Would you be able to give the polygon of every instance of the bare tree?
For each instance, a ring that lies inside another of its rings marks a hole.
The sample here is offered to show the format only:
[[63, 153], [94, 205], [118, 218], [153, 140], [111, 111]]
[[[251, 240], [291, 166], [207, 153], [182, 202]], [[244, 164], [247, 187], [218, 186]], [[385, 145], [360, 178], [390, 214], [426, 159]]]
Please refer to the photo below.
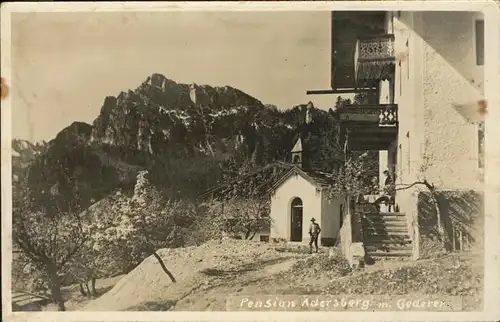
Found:
[[271, 224], [270, 211], [270, 200], [267, 198], [261, 198], [247, 199], [235, 197], [229, 200], [225, 200], [221, 201], [213, 199], [206, 203], [209, 211], [209, 215], [205, 222], [205, 231], [213, 238], [219, 238], [224, 234], [229, 234], [233, 236], [240, 236], [245, 239], [253, 239], [255, 235], [264, 229], [269, 228]]
[[425, 188], [429, 192], [436, 212], [437, 218], [437, 225], [439, 233], [442, 235], [444, 232], [441, 219], [442, 217], [440, 205], [437, 190], [435, 184], [430, 182], [427, 177], [426, 172], [430, 165], [430, 157], [424, 154], [424, 161], [420, 168], [418, 173], [418, 177], [417, 181], [407, 184], [403, 183], [397, 184], [395, 190], [397, 191], [406, 190], [416, 186], [420, 186]]
[[265, 229], [269, 228], [272, 222], [270, 215], [270, 197], [268, 191], [272, 184], [286, 171], [291, 168], [291, 165], [284, 163], [274, 163], [262, 166], [254, 166], [251, 162], [247, 162], [232, 170], [226, 170], [225, 182], [220, 185], [214, 192], [212, 197], [205, 202], [209, 215], [203, 221], [204, 227], [201, 229], [212, 238], [218, 238], [222, 234], [228, 234], [241, 236], [245, 239], [253, 239], [256, 234]]
[[356, 157], [351, 155], [347, 156], [346, 160], [343, 166], [336, 170], [334, 170], [334, 175], [335, 179], [329, 190], [329, 196], [335, 198], [339, 196], [347, 196], [350, 198], [358, 198], [364, 195], [371, 194], [379, 190], [377, 182], [373, 180], [374, 178], [369, 175], [369, 169], [375, 165], [376, 161], [369, 158], [369, 153], [366, 152]]
[[[334, 173], [336, 179], [329, 189], [329, 195], [332, 197], [345, 196], [349, 199], [354, 198], [359, 198], [364, 195], [381, 192], [377, 182], [371, 179], [367, 174], [367, 168], [373, 165], [375, 161], [368, 158], [368, 153], [366, 152], [355, 158], [348, 154], [344, 166]], [[444, 246], [445, 242], [445, 236], [443, 226], [443, 219], [438, 189], [434, 183], [429, 180], [428, 175], [428, 170], [432, 165], [432, 156], [426, 151], [424, 151], [422, 164], [419, 168], [416, 181], [407, 183], [394, 184], [394, 188], [396, 192], [413, 188], [414, 187], [421, 187], [429, 193], [437, 218], [437, 229], [439, 238]]]
[[22, 191], [18, 191], [13, 201], [13, 241], [29, 259], [36, 268], [44, 272], [54, 301], [58, 306], [58, 311], [66, 311], [65, 304], [61, 291], [61, 274], [72, 259], [80, 250], [89, 236], [88, 232], [80, 215], [66, 212], [48, 211], [46, 207], [35, 204], [27, 191], [27, 187], [23, 186]]
[[92, 234], [92, 249], [101, 252], [113, 253], [115, 249], [117, 254], [121, 248], [125, 248], [136, 254], [152, 255], [156, 258], [162, 269], [172, 282], [176, 282], [174, 275], [167, 267], [162, 257], [158, 254], [157, 250], [166, 247], [173, 247], [181, 245], [185, 227], [196, 219], [196, 210], [194, 206], [180, 201], [165, 200], [160, 192], [149, 183], [147, 171], [140, 171], [137, 176], [137, 181], [132, 198], [122, 195], [115, 199], [107, 216], [95, 216], [91, 228], [98, 233]]

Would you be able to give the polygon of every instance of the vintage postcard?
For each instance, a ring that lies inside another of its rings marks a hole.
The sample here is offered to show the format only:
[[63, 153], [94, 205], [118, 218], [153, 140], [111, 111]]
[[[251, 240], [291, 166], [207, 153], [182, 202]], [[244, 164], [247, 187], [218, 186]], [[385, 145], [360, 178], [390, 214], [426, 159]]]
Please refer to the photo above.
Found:
[[2, 129], [2, 310], [6, 320], [144, 321], [265, 320], [410, 320], [491, 321], [499, 319], [500, 241], [500, 10], [494, 1], [341, 2], [182, 2], [8, 3], [1, 6]]

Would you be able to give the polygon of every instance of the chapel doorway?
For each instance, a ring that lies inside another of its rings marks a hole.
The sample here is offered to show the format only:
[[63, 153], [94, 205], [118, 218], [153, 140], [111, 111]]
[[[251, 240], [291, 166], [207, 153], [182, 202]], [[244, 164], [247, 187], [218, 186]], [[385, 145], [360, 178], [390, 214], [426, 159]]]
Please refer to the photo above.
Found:
[[301, 198], [294, 198], [291, 204], [291, 241], [298, 242], [302, 242], [303, 220], [303, 204]]

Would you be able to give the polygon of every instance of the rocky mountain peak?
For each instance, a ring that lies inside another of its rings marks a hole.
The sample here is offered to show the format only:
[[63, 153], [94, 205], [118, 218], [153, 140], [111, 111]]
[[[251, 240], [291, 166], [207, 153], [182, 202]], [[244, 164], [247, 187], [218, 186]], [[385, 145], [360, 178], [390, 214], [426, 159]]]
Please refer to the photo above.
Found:
[[59, 132], [56, 137], [54, 141], [63, 142], [72, 142], [77, 141], [86, 142], [90, 139], [92, 132], [93, 127], [89, 124], [82, 122], [73, 122], [73, 123]]
[[[91, 125], [81, 122], [75, 122], [63, 130], [49, 143], [45, 153], [41, 153], [29, 167], [33, 182], [39, 182], [44, 191], [57, 184], [61, 187], [77, 185], [81, 191], [91, 189], [90, 197], [95, 199], [113, 189], [120, 183], [128, 183], [139, 168], [148, 168], [160, 184], [174, 184], [177, 190], [205, 189], [219, 180], [217, 173], [228, 160], [250, 161], [256, 165], [289, 158], [289, 152], [297, 138], [301, 136], [305, 142], [333, 142], [335, 121], [326, 112], [314, 108], [311, 102], [283, 111], [274, 106], [266, 106], [259, 100], [232, 86], [213, 86], [194, 83], [182, 84], [156, 73], [149, 76], [135, 89], [122, 91], [116, 96], [105, 96], [98, 116]], [[320, 148], [309, 153], [316, 162], [328, 163], [328, 158], [324, 157], [326, 149]], [[177, 165], [184, 165], [193, 164], [191, 171], [176, 169]], [[191, 174], [194, 170], [205, 174], [194, 178]], [[205, 182], [193, 187], [192, 180]], [[318, 145], [311, 143], [311, 147]]]

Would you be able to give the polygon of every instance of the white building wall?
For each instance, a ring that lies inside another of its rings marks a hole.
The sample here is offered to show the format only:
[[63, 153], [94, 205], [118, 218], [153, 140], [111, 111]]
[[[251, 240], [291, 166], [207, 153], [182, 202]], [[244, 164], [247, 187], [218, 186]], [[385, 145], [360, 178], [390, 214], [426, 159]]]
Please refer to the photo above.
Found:
[[294, 198], [298, 197], [302, 199], [303, 205], [303, 231], [302, 235], [303, 241], [308, 241], [308, 231], [311, 217], [313, 217], [318, 220], [318, 223], [323, 227], [321, 220], [321, 192], [312, 184], [298, 175], [293, 175], [280, 185], [271, 197], [271, 211], [270, 215], [272, 220], [270, 238], [284, 238], [290, 241], [291, 227], [291, 203]]
[[343, 203], [342, 199], [333, 199], [328, 198], [328, 194], [326, 190], [321, 192], [322, 198], [322, 205], [323, 203], [321, 218], [321, 226], [322, 230], [320, 238], [325, 238], [337, 240], [340, 228], [340, 208]]
[[422, 14], [422, 25], [421, 32], [425, 42], [423, 50], [425, 64], [423, 84], [425, 136], [427, 153], [431, 159], [431, 163], [427, 176], [443, 189], [482, 189], [481, 172], [478, 166], [477, 139], [477, 124], [473, 123], [457, 110], [455, 106], [482, 99], [483, 85], [484, 79], [482, 66], [476, 66], [474, 24], [478, 14], [467, 12], [452, 12], [448, 13], [426, 12]]
[[[396, 66], [394, 84], [394, 103], [398, 104], [398, 117], [399, 123], [398, 138], [391, 147], [389, 158], [392, 158], [395, 162], [396, 184], [410, 184], [416, 180], [420, 159], [419, 150], [423, 131], [413, 131], [417, 128], [422, 128], [422, 124], [419, 124], [419, 112], [423, 111], [420, 86], [422, 80], [423, 66], [420, 58], [422, 50], [422, 39], [412, 31], [417, 22], [412, 12], [401, 12], [394, 16], [393, 22], [395, 39], [396, 61]], [[409, 215], [417, 213], [417, 196], [414, 189], [400, 191], [397, 193], [396, 202], [400, 207], [402, 211]]]
[[[383, 172], [389, 169], [389, 159], [388, 150], [379, 150], [379, 187], [381, 190], [384, 188], [385, 178]], [[381, 82], [380, 86], [379, 99], [379, 104], [388, 104], [393, 103], [393, 98], [391, 92], [391, 86], [392, 86], [391, 82], [386, 80]], [[390, 33], [392, 28], [388, 28], [388, 32]], [[392, 24], [389, 20], [389, 26], [392, 26]]]
[[329, 199], [326, 191], [319, 189], [308, 181], [298, 175], [294, 175], [281, 184], [271, 198], [271, 211], [270, 215], [272, 219], [270, 238], [283, 238], [290, 241], [291, 227], [291, 201], [297, 197], [302, 199], [303, 205], [303, 228], [302, 237], [303, 242], [309, 242], [309, 237], [308, 231], [311, 218], [315, 218], [322, 230], [320, 235], [320, 239], [336, 239], [340, 228], [340, 205], [344, 202], [340, 199]]
[[411, 183], [421, 175], [419, 170], [427, 158], [426, 177], [442, 189], [473, 189], [479, 187], [481, 172], [478, 167], [477, 142], [477, 124], [473, 123], [457, 110], [456, 106], [480, 99], [483, 85], [483, 67], [476, 66], [475, 53], [474, 19], [477, 14], [465, 12], [427, 12], [423, 13], [402, 13], [395, 21], [396, 43], [399, 57], [404, 57], [396, 66], [395, 100], [398, 104], [400, 121], [398, 147], [400, 152], [398, 170], [402, 182]]
[[[477, 125], [457, 110], [456, 106], [479, 100], [482, 96], [483, 80], [483, 66], [476, 66], [474, 24], [478, 14], [467, 12], [424, 12], [420, 13], [402, 12], [394, 16], [394, 27], [397, 63], [395, 77], [395, 101], [398, 105], [399, 123], [397, 167], [398, 183], [409, 184], [424, 176], [439, 189], [450, 190], [481, 189], [481, 171], [478, 166], [477, 143]], [[416, 194], [414, 189], [398, 192], [397, 201], [404, 212], [416, 212]]]
[[415, 92], [415, 58], [413, 52], [416, 48], [413, 44], [417, 41], [411, 31], [413, 23], [412, 14], [405, 12], [401, 12], [394, 22], [396, 58], [395, 84], [394, 97], [395, 103], [398, 104], [399, 128], [398, 139], [393, 148], [392, 152], [397, 154], [397, 161], [396, 174], [398, 183], [405, 183], [411, 180], [411, 150], [415, 142], [413, 130], [415, 128], [416, 108], [417, 102], [415, 102], [416, 93]]

